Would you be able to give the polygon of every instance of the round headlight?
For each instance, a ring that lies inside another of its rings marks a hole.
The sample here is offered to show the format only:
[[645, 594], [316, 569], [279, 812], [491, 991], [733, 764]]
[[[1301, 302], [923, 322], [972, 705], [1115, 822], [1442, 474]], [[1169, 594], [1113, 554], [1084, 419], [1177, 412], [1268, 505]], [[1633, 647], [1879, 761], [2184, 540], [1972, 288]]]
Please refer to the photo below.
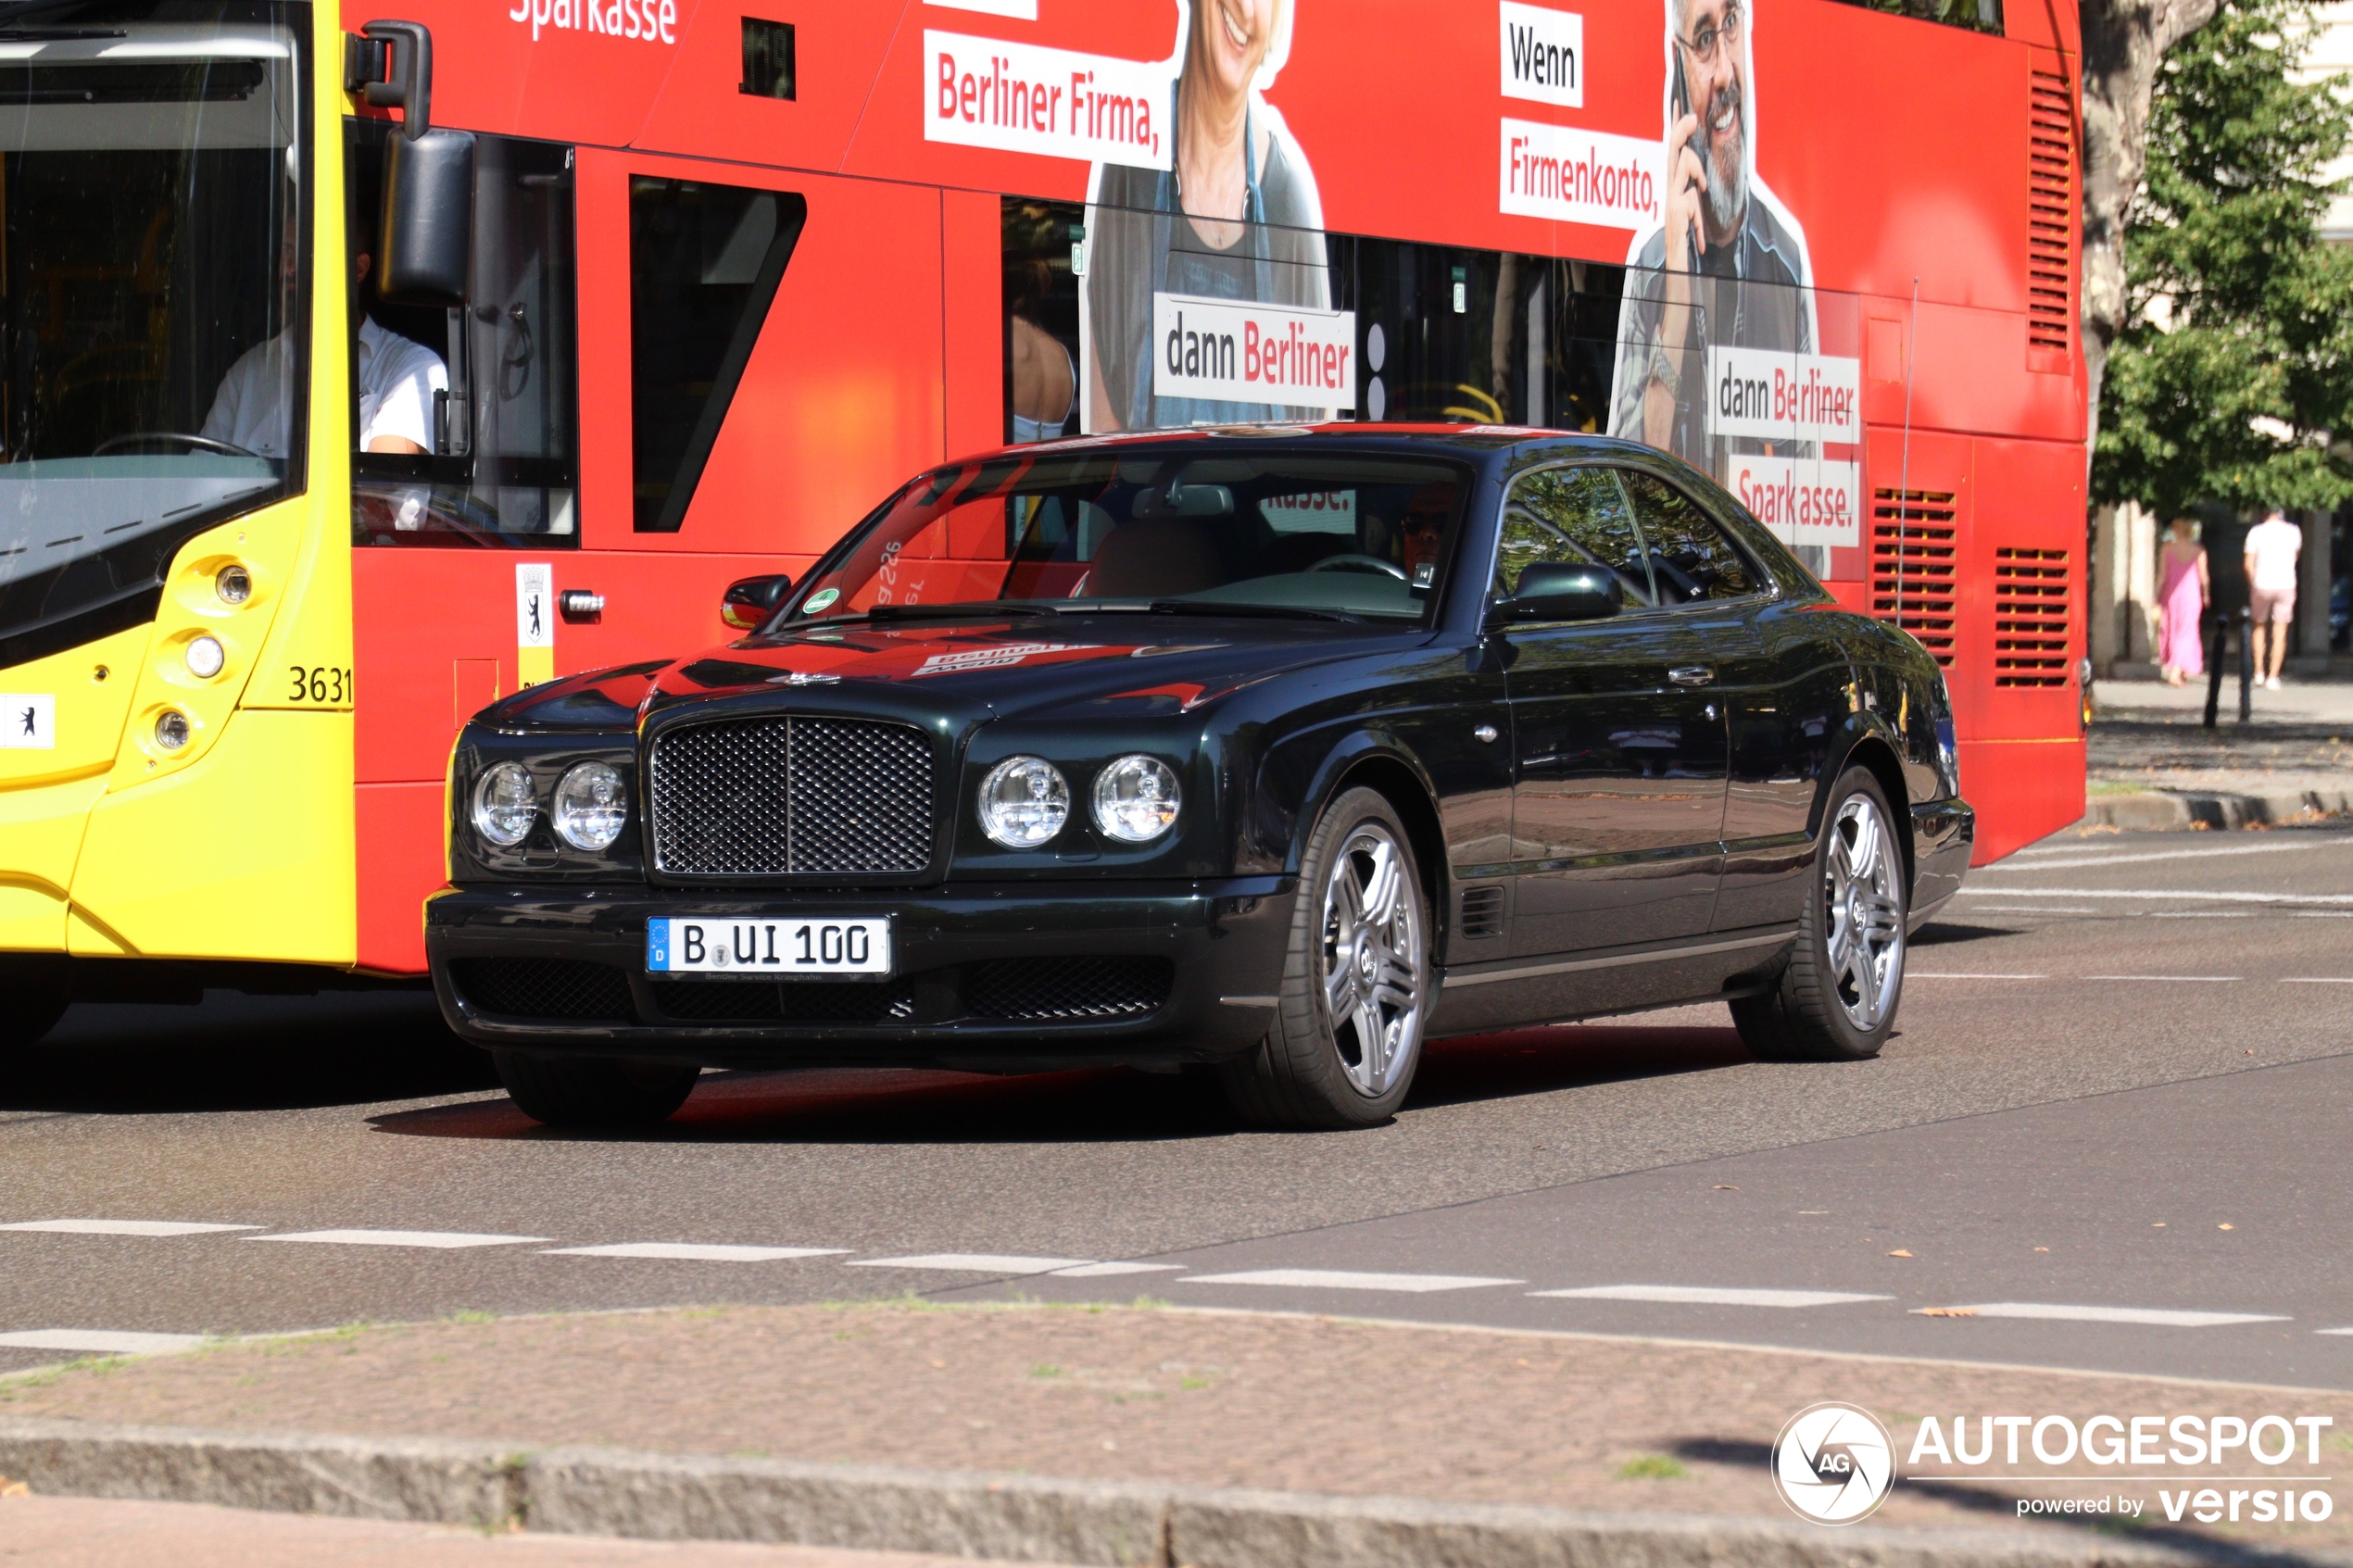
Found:
[[217, 639], [208, 635], [198, 635], [188, 644], [184, 655], [185, 667], [196, 677], [208, 680], [219, 675], [225, 665], [225, 650]]
[[191, 735], [191, 724], [186, 715], [175, 709], [166, 709], [157, 719], [154, 729], [155, 743], [165, 750], [175, 751], [185, 746]]
[[622, 833], [627, 819], [627, 797], [623, 779], [614, 769], [601, 762], [583, 762], [567, 771], [555, 792], [551, 813], [556, 832], [567, 843], [579, 849], [599, 852], [612, 844]]
[[1157, 759], [1133, 754], [1113, 762], [1098, 774], [1092, 791], [1093, 816], [1098, 826], [1108, 836], [1126, 843], [1146, 843], [1165, 834], [1176, 821], [1182, 799], [1175, 772]]
[[1047, 843], [1062, 830], [1069, 815], [1070, 795], [1065, 778], [1051, 763], [1040, 758], [1021, 755], [1000, 762], [987, 774], [980, 790], [979, 814], [984, 830], [991, 840], [1009, 848], [1033, 848]]
[[250, 597], [252, 585], [249, 574], [244, 566], [233, 564], [221, 568], [216, 576], [216, 593], [220, 600], [231, 605], [242, 605]]
[[530, 773], [519, 763], [502, 762], [484, 771], [473, 789], [472, 817], [474, 827], [487, 842], [501, 847], [511, 847], [522, 842], [529, 833], [537, 808]]

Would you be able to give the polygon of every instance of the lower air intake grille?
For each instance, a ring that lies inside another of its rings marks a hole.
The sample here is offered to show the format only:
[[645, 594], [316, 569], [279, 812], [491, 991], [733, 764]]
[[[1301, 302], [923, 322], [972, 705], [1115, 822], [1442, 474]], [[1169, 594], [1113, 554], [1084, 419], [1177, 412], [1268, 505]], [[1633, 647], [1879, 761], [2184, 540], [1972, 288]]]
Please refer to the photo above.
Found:
[[1465, 938], [1480, 939], [1500, 936], [1504, 930], [1503, 909], [1504, 889], [1498, 886], [1466, 888], [1462, 897], [1461, 934]]
[[667, 732], [655, 742], [651, 755], [649, 797], [656, 865], [664, 872], [679, 876], [913, 875], [927, 870], [933, 856], [933, 747], [922, 730], [898, 722], [795, 717], [703, 723]]
[[1048, 1022], [1114, 1022], [1147, 1017], [1165, 1004], [1173, 983], [1173, 964], [1165, 959], [1143, 957], [1000, 960], [975, 965], [966, 977], [965, 1010], [976, 1018]]
[[869, 983], [714, 981], [662, 984], [657, 987], [658, 1005], [666, 1018], [685, 1022], [877, 1025], [909, 1019], [913, 1013], [912, 1000], [904, 987]]
[[516, 1017], [629, 1022], [634, 1015], [629, 986], [621, 971], [607, 965], [579, 960], [549, 959], [477, 959], [458, 960], [453, 966], [453, 978], [460, 997], [483, 1012]]

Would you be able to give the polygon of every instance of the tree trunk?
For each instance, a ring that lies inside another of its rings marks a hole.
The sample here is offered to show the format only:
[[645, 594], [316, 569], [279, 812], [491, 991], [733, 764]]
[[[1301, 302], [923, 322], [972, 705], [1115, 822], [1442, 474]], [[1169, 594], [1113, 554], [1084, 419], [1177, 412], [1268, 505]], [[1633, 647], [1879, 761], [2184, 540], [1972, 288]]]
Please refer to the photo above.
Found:
[[2124, 325], [2128, 299], [2124, 248], [2129, 212], [2145, 173], [2146, 134], [2157, 72], [2163, 56], [2174, 44], [2212, 19], [2219, 0], [2081, 0], [2083, 179], [2081, 322], [2089, 378], [2086, 455], [2096, 433], [2107, 356]]

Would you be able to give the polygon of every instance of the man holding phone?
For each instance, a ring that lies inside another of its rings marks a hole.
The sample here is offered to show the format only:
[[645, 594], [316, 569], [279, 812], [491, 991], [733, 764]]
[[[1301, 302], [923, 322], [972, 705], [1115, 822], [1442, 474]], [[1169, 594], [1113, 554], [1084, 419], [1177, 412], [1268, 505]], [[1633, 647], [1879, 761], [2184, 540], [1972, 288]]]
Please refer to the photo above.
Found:
[[1707, 436], [1705, 424], [1705, 352], [1709, 345], [1814, 352], [1816, 340], [1810, 267], [1801, 227], [1755, 174], [1748, 0], [1667, 0], [1667, 182], [1663, 225], [1639, 240], [1630, 253], [1621, 313], [1610, 433], [1678, 453], [1722, 479], [1729, 453], [1760, 445]]

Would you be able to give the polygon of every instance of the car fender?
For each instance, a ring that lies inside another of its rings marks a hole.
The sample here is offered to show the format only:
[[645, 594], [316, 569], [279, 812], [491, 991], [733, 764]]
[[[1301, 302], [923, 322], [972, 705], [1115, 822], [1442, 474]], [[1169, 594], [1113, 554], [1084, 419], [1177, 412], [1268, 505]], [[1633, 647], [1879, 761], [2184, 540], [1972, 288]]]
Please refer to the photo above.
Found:
[[1260, 851], [1272, 854], [1279, 841], [1283, 872], [1295, 875], [1301, 871], [1307, 840], [1345, 778], [1369, 761], [1394, 764], [1411, 777], [1421, 797], [1417, 806], [1425, 822], [1414, 822], [1415, 803], [1399, 803], [1416, 834], [1418, 858], [1438, 862], [1424, 869], [1439, 873], [1432, 890], [1443, 895], [1443, 856], [1418, 840], [1438, 822], [1436, 787], [1425, 765], [1401, 736], [1380, 723], [1359, 723], [1325, 744], [1321, 732], [1309, 731], [1290, 735], [1269, 748], [1260, 762], [1253, 811], [1262, 831], [1273, 830], [1260, 844]]

